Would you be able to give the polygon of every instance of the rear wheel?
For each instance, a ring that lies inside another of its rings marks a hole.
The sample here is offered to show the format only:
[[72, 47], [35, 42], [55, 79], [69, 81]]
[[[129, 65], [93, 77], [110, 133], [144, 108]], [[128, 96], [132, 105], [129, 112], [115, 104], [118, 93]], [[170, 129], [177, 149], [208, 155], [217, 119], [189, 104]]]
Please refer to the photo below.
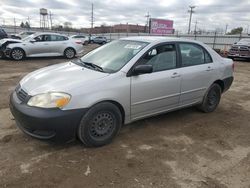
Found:
[[71, 59], [75, 57], [76, 53], [74, 49], [72, 48], [67, 48], [66, 50], [65, 48], [64, 55], [67, 59]]
[[23, 49], [19, 48], [14, 48], [13, 50], [12, 48], [11, 55], [10, 53], [11, 58], [17, 61], [24, 59], [25, 55], [25, 53]]
[[113, 104], [108, 102], [104, 102], [98, 104], [94, 106], [85, 114], [80, 123], [78, 130], [78, 137], [82, 142], [85, 145], [89, 147], [93, 146], [96, 147], [105, 145], [111, 142], [113, 139], [118, 133], [121, 127], [122, 123], [122, 117], [121, 113], [119, 109], [116, 105]]
[[209, 89], [204, 98], [202, 103], [198, 108], [202, 111], [207, 113], [209, 112], [213, 112], [217, 107], [220, 101], [221, 95], [221, 88], [218, 84], [214, 83]]

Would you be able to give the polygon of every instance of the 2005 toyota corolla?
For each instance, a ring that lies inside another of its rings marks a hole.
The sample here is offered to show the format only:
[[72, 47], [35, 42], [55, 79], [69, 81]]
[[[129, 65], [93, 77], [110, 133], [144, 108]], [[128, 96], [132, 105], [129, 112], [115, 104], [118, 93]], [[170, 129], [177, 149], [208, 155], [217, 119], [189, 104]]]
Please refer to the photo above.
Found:
[[69, 141], [77, 137], [87, 146], [100, 146], [110, 143], [118, 133], [122, 125], [133, 121], [173, 110], [195, 105], [204, 112], [213, 112], [219, 103], [222, 94], [231, 86], [233, 79], [233, 61], [220, 56], [208, 46], [199, 42], [195, 41], [172, 38], [154, 37], [131, 37], [112, 42], [96, 49], [76, 60], [43, 68], [29, 74], [22, 79], [10, 98], [10, 107], [19, 128], [30, 136], [41, 139]]

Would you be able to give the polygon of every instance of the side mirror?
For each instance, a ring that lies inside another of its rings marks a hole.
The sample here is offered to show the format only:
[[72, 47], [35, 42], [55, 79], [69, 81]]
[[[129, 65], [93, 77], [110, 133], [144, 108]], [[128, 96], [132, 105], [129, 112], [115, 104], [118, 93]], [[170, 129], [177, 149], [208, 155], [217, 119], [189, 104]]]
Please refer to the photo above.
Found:
[[35, 39], [31, 39], [30, 42], [33, 43], [37, 41]]
[[138, 65], [133, 69], [132, 74], [133, 75], [137, 75], [151, 73], [153, 72], [153, 69], [152, 65]]

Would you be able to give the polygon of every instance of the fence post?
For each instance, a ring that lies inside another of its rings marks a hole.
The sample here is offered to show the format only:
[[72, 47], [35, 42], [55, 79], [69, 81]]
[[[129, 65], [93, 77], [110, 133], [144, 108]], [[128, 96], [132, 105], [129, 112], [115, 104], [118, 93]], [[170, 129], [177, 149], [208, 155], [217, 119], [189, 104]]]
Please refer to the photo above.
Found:
[[215, 31], [214, 39], [213, 44], [213, 49], [214, 49], [216, 41], [216, 38], [217, 32]]

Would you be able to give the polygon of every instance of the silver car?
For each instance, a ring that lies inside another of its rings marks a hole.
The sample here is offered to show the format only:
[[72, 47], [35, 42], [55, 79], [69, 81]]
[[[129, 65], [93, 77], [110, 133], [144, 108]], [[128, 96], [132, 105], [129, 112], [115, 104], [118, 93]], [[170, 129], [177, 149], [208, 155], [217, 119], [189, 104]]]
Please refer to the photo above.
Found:
[[222, 93], [228, 90], [233, 81], [233, 60], [223, 58], [205, 44], [196, 41], [173, 38], [153, 37], [131, 37], [114, 41], [96, 49], [76, 60], [43, 68], [27, 75], [20, 82], [10, 98], [10, 107], [19, 128], [27, 134], [36, 138], [60, 141], [70, 141], [77, 136], [86, 146], [100, 146], [110, 143], [118, 132], [123, 124], [127, 124], [137, 120], [167, 112], [191, 106], [197, 106], [202, 112], [213, 112], [218, 106]]
[[38, 33], [31, 35], [21, 40], [16, 43], [9, 44], [6, 48], [4, 52], [6, 56], [11, 58], [15, 60], [20, 60], [26, 57], [39, 57], [60, 56], [64, 56], [69, 59], [70, 59], [83, 52], [83, 47], [81, 41], [73, 40], [69, 38], [66, 36], [55, 33]]

